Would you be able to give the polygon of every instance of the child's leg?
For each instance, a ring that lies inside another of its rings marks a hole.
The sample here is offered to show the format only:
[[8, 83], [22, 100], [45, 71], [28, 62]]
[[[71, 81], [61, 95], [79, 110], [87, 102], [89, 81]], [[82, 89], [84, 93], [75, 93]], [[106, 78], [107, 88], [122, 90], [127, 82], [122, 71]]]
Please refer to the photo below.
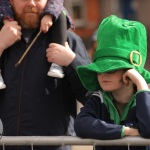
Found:
[[6, 88], [6, 84], [5, 86], [1, 73], [1, 69], [0, 71], [0, 89], [2, 89]]
[[[66, 17], [62, 12], [56, 22], [54, 22], [52, 27], [51, 28], [51, 34], [52, 34], [51, 38], [52, 38], [51, 42], [56, 43], [63, 45], [64, 45], [67, 40], [67, 22]], [[63, 70], [62, 67], [54, 63], [52, 63], [49, 71], [48, 72], [48, 76], [56, 77], [59, 78], [63, 78], [64, 76]]]
[[52, 28], [52, 33], [51, 31], [52, 35], [52, 41], [53, 43], [57, 43], [63, 45], [64, 45], [67, 40], [67, 23], [66, 16], [62, 13], [61, 13], [58, 19], [56, 19], [58, 20], [54, 22]]

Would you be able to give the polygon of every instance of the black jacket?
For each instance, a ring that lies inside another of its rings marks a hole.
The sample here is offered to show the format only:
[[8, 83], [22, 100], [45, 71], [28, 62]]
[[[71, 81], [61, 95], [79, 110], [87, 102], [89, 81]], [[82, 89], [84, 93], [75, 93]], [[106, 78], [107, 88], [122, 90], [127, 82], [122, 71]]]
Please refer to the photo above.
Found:
[[[0, 117], [2, 120], [4, 127], [4, 136], [17, 136], [21, 135], [38, 136], [43, 135], [48, 136], [52, 135], [57, 136], [64, 135], [66, 134], [70, 115], [74, 117], [76, 116], [76, 99], [83, 103], [84, 103], [84, 98], [86, 91], [83, 87], [77, 75], [76, 71], [76, 67], [80, 65], [87, 65], [90, 61], [84, 45], [79, 37], [72, 32], [68, 30], [68, 41], [71, 48], [76, 54], [76, 56], [74, 60], [68, 67], [64, 67], [65, 75], [64, 79], [56, 79], [52, 77], [46, 76], [51, 64], [47, 62], [46, 55], [46, 49], [48, 45], [51, 38], [50, 34], [41, 34], [36, 41], [29, 51], [26, 56], [18, 67], [15, 67], [16, 62], [18, 61], [24, 52], [28, 45], [23, 38], [12, 46], [6, 50], [4, 52], [1, 57], [1, 64], [0, 62], [3, 77], [6, 85], [6, 89], [0, 91]], [[38, 31], [35, 31], [32, 36], [33, 38]]]
[[[136, 128], [138, 129], [141, 136], [145, 138], [150, 138], [150, 107], [149, 109], [150, 103], [150, 91], [140, 91], [136, 93], [128, 103], [125, 108], [123, 112], [122, 116], [119, 116], [118, 112], [115, 108], [112, 101], [111, 97], [111, 93], [109, 97], [105, 91], [103, 94], [99, 91], [98, 91], [94, 93], [93, 93], [89, 100], [88, 100], [75, 120], [75, 125], [74, 123], [76, 134], [79, 136], [85, 138], [90, 138], [102, 140], [109, 140], [118, 139], [122, 138], [122, 130], [123, 126], [128, 126], [132, 128]], [[96, 150], [128, 150], [128, 146], [98, 146], [97, 145]], [[149, 147], [141, 146], [131, 146], [130, 149], [133, 150], [147, 150], [148, 148]]]

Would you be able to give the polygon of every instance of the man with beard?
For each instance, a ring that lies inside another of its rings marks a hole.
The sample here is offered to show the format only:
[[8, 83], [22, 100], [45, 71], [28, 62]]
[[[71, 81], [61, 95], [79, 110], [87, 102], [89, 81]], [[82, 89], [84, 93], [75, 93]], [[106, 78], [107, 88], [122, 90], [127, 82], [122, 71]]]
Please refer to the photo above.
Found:
[[[32, 46], [20, 64], [16, 68], [15, 65], [39, 31], [41, 14], [46, 5], [47, 0], [10, 0], [10, 2], [15, 14], [15, 20], [8, 23], [1, 28], [0, 35], [0, 50], [1, 60], [0, 67], [2, 70], [2, 74], [6, 84], [7, 88], [0, 91], [0, 117], [2, 120], [4, 127], [4, 136], [57, 136], [67, 135], [67, 130], [69, 122], [70, 116], [76, 117], [76, 99], [83, 103], [85, 94], [87, 92], [81, 84], [76, 72], [76, 67], [79, 65], [87, 65], [90, 61], [85, 48], [80, 38], [72, 32], [68, 30], [68, 41], [65, 46], [54, 43], [49, 43], [52, 35], [51, 29], [46, 33], [41, 33]], [[47, 71], [51, 63], [56, 63], [64, 67], [65, 77], [60, 79], [51, 78], [47, 76]], [[62, 148], [53, 146], [49, 147], [43, 146], [45, 147], [34, 147], [34, 150], [39, 149], [57, 150]], [[26, 147], [22, 147], [19, 149], [29, 149]], [[9, 149], [17, 149], [15, 147]]]
[[[52, 39], [52, 42], [57, 43], [63, 45], [67, 39], [67, 28], [70, 28], [74, 30], [75, 27], [73, 22], [69, 14], [63, 5], [64, 1], [65, 0], [48, 0], [48, 1], [45, 8], [44, 9], [41, 16], [40, 30], [45, 33], [48, 31], [51, 26], [53, 26], [53, 32], [52, 34], [54, 35]], [[9, 0], [0, 0], [1, 5], [0, 6], [0, 24], [5, 24], [10, 21], [14, 20], [14, 14], [11, 6]], [[62, 67], [57, 65], [58, 64], [53, 63], [50, 68], [47, 74], [48, 75], [54, 77], [62, 78], [64, 77], [64, 73]], [[1, 75], [1, 69], [0, 72], [0, 89], [2, 89], [6, 88], [6, 86]], [[35, 13], [37, 12], [37, 11], [36, 7], [34, 7], [28, 11]]]

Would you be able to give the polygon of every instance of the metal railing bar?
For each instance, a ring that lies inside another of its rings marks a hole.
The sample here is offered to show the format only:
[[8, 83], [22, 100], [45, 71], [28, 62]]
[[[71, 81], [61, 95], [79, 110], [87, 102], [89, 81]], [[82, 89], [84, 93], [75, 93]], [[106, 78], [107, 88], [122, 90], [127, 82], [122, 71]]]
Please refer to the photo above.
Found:
[[103, 140], [87, 139], [83, 139], [78, 137], [68, 136], [3, 136], [0, 141], [0, 145], [6, 145], [4, 146], [13, 145], [35, 145], [42, 145], [40, 146], [49, 145], [100, 145], [107, 146], [120, 145], [141, 146], [150, 145], [150, 139], [146, 139], [141, 137], [125, 137], [121, 139], [109, 140]]

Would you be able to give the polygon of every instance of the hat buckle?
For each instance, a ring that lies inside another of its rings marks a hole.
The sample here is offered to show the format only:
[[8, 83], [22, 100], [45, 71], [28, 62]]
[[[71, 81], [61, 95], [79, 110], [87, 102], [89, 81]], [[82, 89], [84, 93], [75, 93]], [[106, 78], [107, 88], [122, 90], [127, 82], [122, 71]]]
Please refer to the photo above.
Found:
[[[133, 50], [130, 54], [130, 61], [132, 65], [136, 66], [140, 66], [142, 63], [142, 58], [141, 54], [137, 51]], [[134, 59], [137, 59], [138, 58], [138, 62]], [[136, 64], [136, 62], [137, 62], [137, 63]]]

